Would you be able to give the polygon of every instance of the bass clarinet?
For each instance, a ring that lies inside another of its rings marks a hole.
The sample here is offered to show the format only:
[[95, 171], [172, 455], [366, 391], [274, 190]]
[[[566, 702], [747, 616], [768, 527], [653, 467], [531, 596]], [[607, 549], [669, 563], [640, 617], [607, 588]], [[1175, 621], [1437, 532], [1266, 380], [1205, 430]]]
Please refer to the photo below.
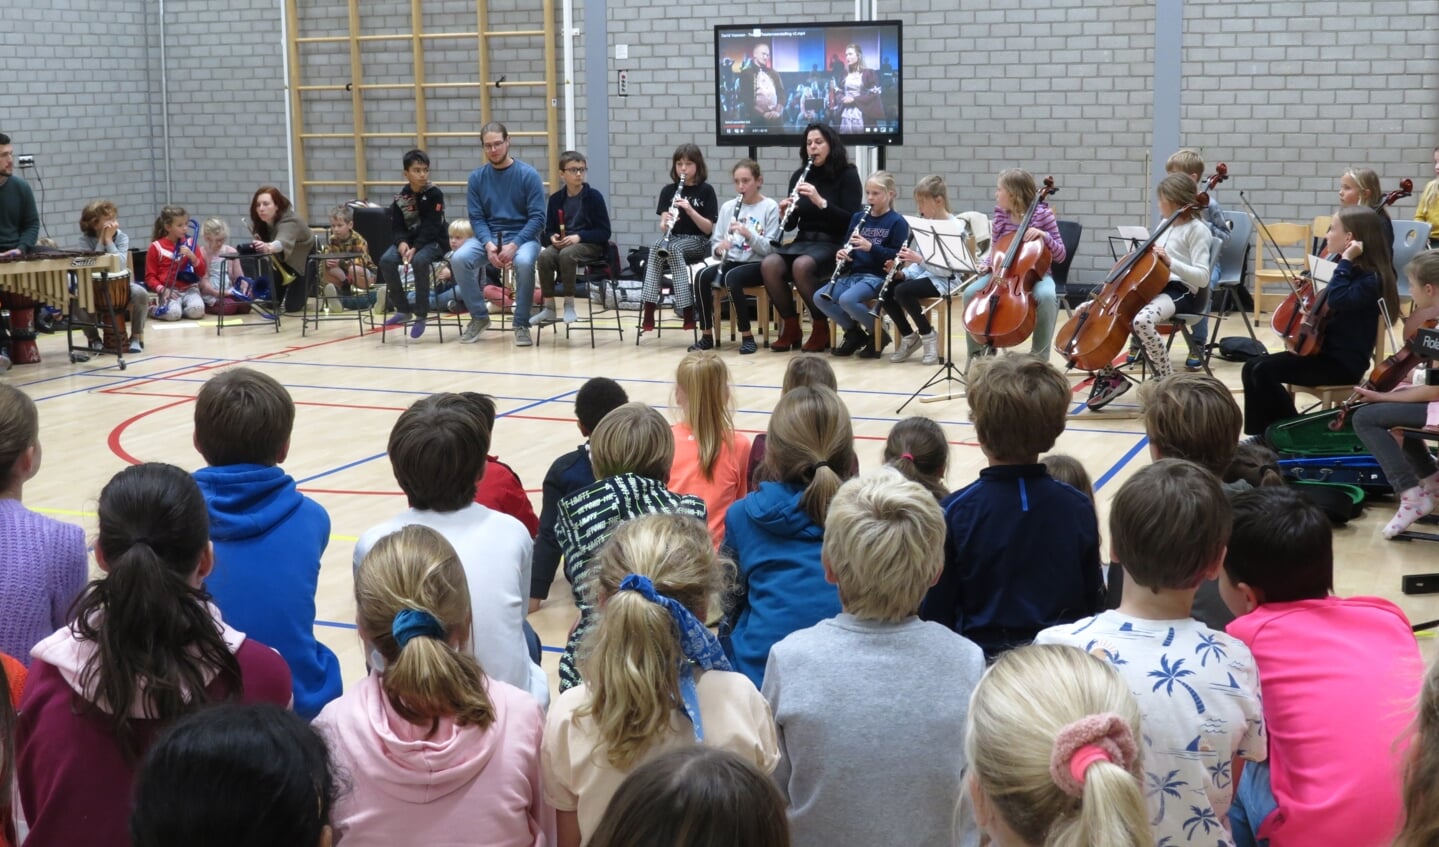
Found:
[[[829, 280], [829, 285], [833, 285], [841, 275], [841, 271], [851, 264], [850, 256], [852, 252], [851, 241], [861, 233], [863, 226], [867, 221], [871, 207], [868, 203], [861, 207], [859, 221], [842, 249], [845, 253], [845, 259], [836, 261], [836, 266]], [[826, 291], [818, 295], [827, 300], [834, 300]]]
[[794, 212], [800, 198], [799, 189], [806, 181], [807, 176], [813, 165], [813, 156], [806, 159], [805, 165], [795, 185], [787, 199], [787, 206], [784, 214], [780, 222], [779, 239], [771, 239], [771, 244], [776, 247], [780, 246], [791, 216]]
[[669, 248], [672, 234], [678, 219], [678, 208], [677, 203], [682, 196], [682, 192], [686, 182], [685, 175], [681, 173], [668, 211], [669, 219], [664, 230], [664, 236], [656, 250], [656, 256], [659, 260], [668, 261], [670, 254]]

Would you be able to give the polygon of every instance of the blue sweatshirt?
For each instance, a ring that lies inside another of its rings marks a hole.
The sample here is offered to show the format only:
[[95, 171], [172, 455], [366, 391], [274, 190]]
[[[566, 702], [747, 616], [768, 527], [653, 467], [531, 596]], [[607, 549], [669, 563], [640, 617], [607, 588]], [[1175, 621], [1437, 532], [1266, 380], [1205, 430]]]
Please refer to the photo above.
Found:
[[836, 586], [826, 582], [821, 557], [823, 527], [813, 521], [800, 505], [803, 486], [778, 482], [762, 482], [754, 492], [732, 504], [725, 516], [725, 547], [731, 550], [739, 568], [739, 583], [743, 593], [729, 614], [727, 631], [720, 641], [735, 670], [744, 673], [758, 686], [762, 684], [771, 646], [789, 635], [842, 612]]
[[850, 274], [869, 274], [879, 276], [884, 274], [883, 265], [893, 259], [909, 238], [910, 226], [903, 216], [891, 209], [883, 215], [862, 217], [863, 212], [857, 212], [851, 218], [846, 235], [846, 244], [850, 235], [859, 226], [861, 236], [873, 243], [872, 249], [867, 251], [854, 250], [851, 254]]
[[1352, 377], [1345, 382], [1361, 380], [1373, 355], [1380, 312], [1379, 306], [1381, 283], [1377, 273], [1356, 267], [1347, 259], [1340, 258], [1327, 287], [1326, 301], [1330, 311], [1320, 352], [1340, 362]]
[[499, 170], [488, 164], [472, 172], [468, 180], [467, 195], [468, 214], [477, 240], [482, 244], [499, 242], [498, 233], [504, 232], [504, 243], [523, 243], [538, 240], [545, 222], [546, 200], [542, 181], [533, 167], [518, 160], [512, 160], [512, 165]]
[[298, 492], [294, 480], [278, 467], [246, 464], [203, 468], [193, 474], [207, 501], [216, 563], [205, 584], [228, 624], [276, 650], [288, 664], [292, 675], [295, 712], [308, 720], [316, 716], [325, 704], [341, 695], [342, 683], [338, 658], [313, 635], [316, 617], [315, 601], [321, 558], [329, 539], [331, 520], [322, 506]]
[[[565, 235], [578, 235], [582, 243], [607, 245], [611, 237], [611, 223], [603, 193], [585, 183], [579, 195], [582, 211], [584, 226], [578, 229], [570, 221]], [[559, 234], [558, 212], [563, 209], [568, 193], [567, 188], [562, 188], [550, 196], [546, 210], [543, 246], [549, 246], [550, 236]]]
[[995, 466], [982, 470], [977, 481], [947, 497], [942, 504], [947, 528], [944, 571], [924, 599], [919, 616], [942, 624], [979, 644], [989, 659], [1010, 648], [1030, 643], [1041, 629], [1092, 615], [1103, 609], [1098, 525], [1094, 506], [1084, 494], [1050, 476], [1044, 464]]

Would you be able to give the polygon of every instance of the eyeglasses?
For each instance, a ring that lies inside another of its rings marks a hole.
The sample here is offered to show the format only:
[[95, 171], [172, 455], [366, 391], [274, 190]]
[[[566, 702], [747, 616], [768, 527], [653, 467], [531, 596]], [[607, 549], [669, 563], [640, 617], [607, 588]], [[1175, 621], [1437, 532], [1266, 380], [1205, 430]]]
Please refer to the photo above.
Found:
[[500, 140], [502, 141], [490, 142], [483, 142], [482, 145], [485, 150], [498, 149], [507, 145], [509, 140]]
[[589, 169], [586, 167], [570, 167], [562, 169], [567, 173], [585, 175]]

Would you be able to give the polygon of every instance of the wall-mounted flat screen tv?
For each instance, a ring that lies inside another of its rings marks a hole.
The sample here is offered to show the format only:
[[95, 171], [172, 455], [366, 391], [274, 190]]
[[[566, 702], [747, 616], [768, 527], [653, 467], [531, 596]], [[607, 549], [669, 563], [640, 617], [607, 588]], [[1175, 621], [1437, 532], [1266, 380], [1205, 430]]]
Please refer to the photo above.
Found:
[[870, 146], [903, 144], [902, 22], [893, 20], [761, 25], [723, 25], [714, 27], [716, 74], [715, 110], [719, 146], [798, 146], [805, 125], [816, 121], [830, 124], [848, 144]]

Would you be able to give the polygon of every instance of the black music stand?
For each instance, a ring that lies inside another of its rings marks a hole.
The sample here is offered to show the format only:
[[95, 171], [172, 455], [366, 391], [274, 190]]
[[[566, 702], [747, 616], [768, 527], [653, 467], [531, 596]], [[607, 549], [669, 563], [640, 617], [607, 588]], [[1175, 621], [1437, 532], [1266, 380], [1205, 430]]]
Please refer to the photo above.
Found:
[[[952, 318], [952, 302], [957, 295], [962, 296], [962, 286], [956, 283], [963, 275], [965, 284], [978, 273], [978, 264], [967, 242], [968, 226], [962, 219], [942, 220], [926, 220], [919, 226], [911, 225], [911, 236], [915, 238], [917, 251], [926, 257], [925, 264], [949, 271], [949, 292], [943, 295], [946, 313], [946, 331], [944, 360], [939, 369], [896, 410], [899, 414], [924, 391], [941, 383], [957, 382], [962, 386], [967, 384], [962, 374], [955, 365], [952, 350], [953, 325]], [[951, 390], [948, 394], [922, 398], [919, 402], [926, 403], [947, 401], [960, 397]]]

